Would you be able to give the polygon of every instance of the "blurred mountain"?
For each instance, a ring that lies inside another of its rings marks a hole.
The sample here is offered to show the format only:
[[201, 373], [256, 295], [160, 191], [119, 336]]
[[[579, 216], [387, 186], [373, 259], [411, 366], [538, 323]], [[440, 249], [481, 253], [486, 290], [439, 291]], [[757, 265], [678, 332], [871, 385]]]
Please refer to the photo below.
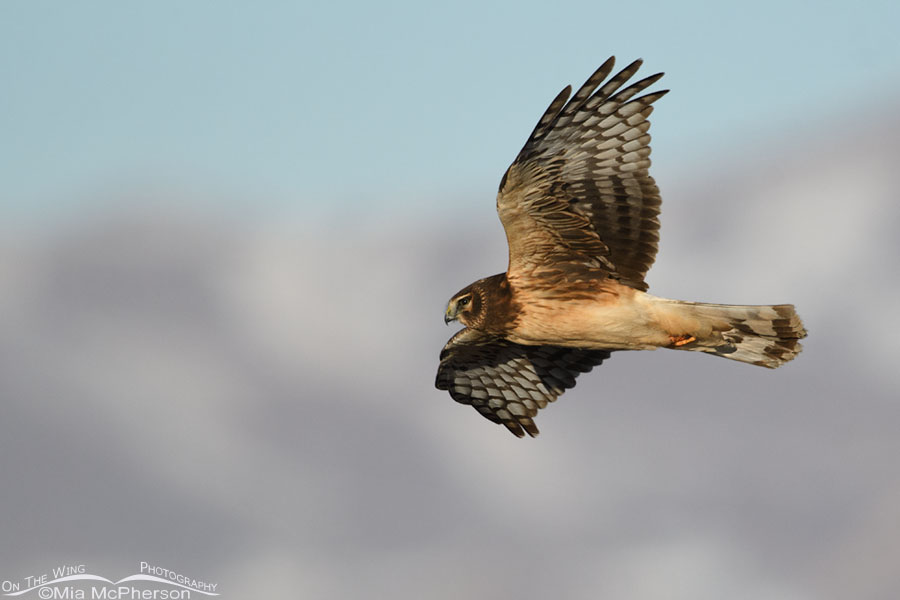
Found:
[[223, 597], [364, 597], [771, 598], [894, 598], [900, 591], [898, 571], [900, 415], [898, 255], [900, 123], [894, 116], [862, 116], [826, 137], [773, 141], [770, 147], [694, 168], [677, 181], [660, 181], [664, 196], [662, 253], [649, 278], [652, 293], [681, 299], [739, 303], [795, 302], [811, 333], [798, 360], [775, 372], [685, 352], [619, 353], [539, 416], [540, 439], [520, 441], [432, 387], [438, 352], [452, 331], [442, 325], [443, 304], [461, 286], [505, 267], [505, 242], [488, 193], [479, 215], [417, 213], [375, 226], [228, 220], [194, 212], [123, 211], [6, 237], [0, 248], [0, 462], [4, 483], [0, 580], [20, 577], [58, 561], [80, 561], [108, 574], [131, 573], [139, 560], [152, 561], [218, 583]]

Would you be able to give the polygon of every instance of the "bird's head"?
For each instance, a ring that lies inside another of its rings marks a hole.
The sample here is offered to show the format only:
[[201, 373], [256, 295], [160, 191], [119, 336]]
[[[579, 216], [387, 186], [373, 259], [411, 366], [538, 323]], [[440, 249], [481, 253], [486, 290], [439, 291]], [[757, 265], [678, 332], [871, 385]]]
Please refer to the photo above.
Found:
[[463, 289], [453, 296], [450, 300], [445, 311], [444, 319], [447, 324], [457, 320], [467, 327], [472, 327], [477, 328], [478, 324], [483, 320], [482, 311], [484, 304], [484, 299], [483, 292], [476, 282]]

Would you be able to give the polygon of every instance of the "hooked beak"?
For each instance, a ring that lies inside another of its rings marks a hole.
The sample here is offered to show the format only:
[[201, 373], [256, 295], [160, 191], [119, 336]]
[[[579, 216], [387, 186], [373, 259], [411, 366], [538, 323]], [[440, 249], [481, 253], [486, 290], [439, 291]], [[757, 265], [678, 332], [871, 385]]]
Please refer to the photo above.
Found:
[[453, 321], [457, 321], [457, 316], [455, 308], [452, 304], [447, 307], [444, 317], [445, 324], [449, 325]]

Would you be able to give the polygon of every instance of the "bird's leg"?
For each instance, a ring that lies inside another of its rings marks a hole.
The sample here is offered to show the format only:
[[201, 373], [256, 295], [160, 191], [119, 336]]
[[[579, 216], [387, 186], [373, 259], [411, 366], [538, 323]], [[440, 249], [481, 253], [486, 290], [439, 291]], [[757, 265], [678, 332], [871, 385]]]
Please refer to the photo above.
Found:
[[696, 337], [688, 334], [685, 334], [676, 336], [670, 335], [671, 345], [675, 347], [679, 347], [690, 343], [696, 341]]

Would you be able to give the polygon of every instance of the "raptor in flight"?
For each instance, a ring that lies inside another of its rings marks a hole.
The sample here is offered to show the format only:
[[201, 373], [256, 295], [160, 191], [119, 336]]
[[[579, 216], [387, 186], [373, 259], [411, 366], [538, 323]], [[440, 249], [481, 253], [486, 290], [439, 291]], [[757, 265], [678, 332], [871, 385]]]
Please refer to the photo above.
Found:
[[509, 250], [508, 271], [476, 281], [450, 298], [444, 319], [466, 325], [442, 349], [435, 386], [520, 437], [539, 434], [533, 420], [538, 411], [574, 385], [576, 377], [607, 360], [612, 351], [664, 348], [700, 352], [774, 369], [795, 357], [802, 350], [799, 340], [807, 335], [792, 305], [754, 306], [723, 305], [672, 300], [648, 294], [644, 276], [656, 257], [661, 197], [649, 170], [649, 120], [653, 105], [667, 90], [639, 95], [662, 76], [662, 72], [627, 85], [642, 63], [639, 59], [609, 79], [615, 58], [609, 58], [571, 98], [568, 86], [552, 101], [500, 183], [496, 207], [506, 233]]

